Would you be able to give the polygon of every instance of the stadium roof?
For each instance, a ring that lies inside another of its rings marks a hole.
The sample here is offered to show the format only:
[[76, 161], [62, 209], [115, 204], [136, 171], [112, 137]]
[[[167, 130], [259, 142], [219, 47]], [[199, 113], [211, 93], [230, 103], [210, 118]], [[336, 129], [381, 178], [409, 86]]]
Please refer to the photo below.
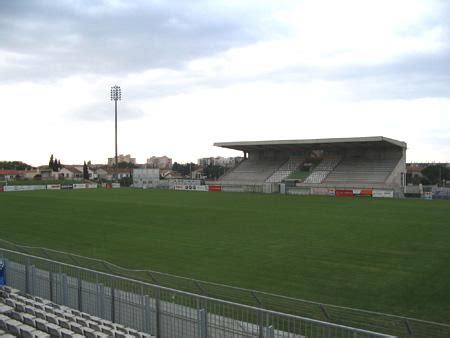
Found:
[[293, 140], [250, 141], [234, 142], [222, 142], [214, 143], [214, 146], [244, 151], [251, 151], [267, 149], [276, 150], [285, 150], [323, 148], [347, 148], [356, 147], [379, 146], [395, 146], [403, 148], [407, 148], [407, 144], [404, 142], [380, 136], [376, 136], [372, 137], [337, 138], [317, 139]]

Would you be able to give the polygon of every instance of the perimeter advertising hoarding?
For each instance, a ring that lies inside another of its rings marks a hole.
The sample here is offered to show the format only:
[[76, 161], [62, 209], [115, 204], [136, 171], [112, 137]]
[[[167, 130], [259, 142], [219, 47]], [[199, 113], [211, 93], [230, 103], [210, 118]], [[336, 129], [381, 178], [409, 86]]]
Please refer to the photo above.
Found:
[[339, 196], [341, 197], [343, 196], [348, 197], [352, 197], [353, 195], [353, 190], [347, 189], [336, 189], [335, 192], [335, 196]]
[[312, 187], [311, 190], [311, 194], [314, 195], [324, 195], [328, 196], [329, 194], [329, 190], [328, 188], [318, 187]]
[[288, 194], [297, 195], [310, 195], [311, 191], [310, 192], [310, 188], [301, 188], [295, 187], [297, 188], [291, 188], [288, 190]]
[[96, 183], [88, 183], [87, 185], [86, 183], [86, 188], [89, 189], [94, 189], [98, 188], [98, 184]]
[[3, 186], [0, 186], [0, 192], [3, 192]]
[[16, 186], [12, 185], [14, 186], [4, 186], [3, 188], [4, 192], [23, 191], [46, 190], [46, 186], [44, 185], [22, 185]]
[[48, 190], [59, 190], [61, 189], [61, 185], [59, 184], [54, 184], [50, 185], [47, 185], [46, 188]]
[[63, 184], [62, 186], [61, 184], [61, 189], [73, 189], [73, 185], [71, 184]]
[[219, 185], [209, 185], [208, 187], [208, 191], [213, 192], [218, 192], [222, 191], [222, 187]]
[[86, 184], [82, 183], [84, 184], [73, 184], [73, 189], [84, 189], [86, 188]]
[[353, 189], [353, 195], [356, 196], [367, 197], [371, 197], [372, 195], [372, 189]]
[[120, 188], [120, 183], [112, 183], [111, 186], [113, 188]]
[[383, 190], [375, 189], [372, 191], [372, 195], [373, 197], [382, 198], [393, 198], [394, 196], [394, 192], [391, 190]]
[[204, 185], [175, 185], [174, 189], [176, 190], [193, 191], [208, 191], [208, 186]]

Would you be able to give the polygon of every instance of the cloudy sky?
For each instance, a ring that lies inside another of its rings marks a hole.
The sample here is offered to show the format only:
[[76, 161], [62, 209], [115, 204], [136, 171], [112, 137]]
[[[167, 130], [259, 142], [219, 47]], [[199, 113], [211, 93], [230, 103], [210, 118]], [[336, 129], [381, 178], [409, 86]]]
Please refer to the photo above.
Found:
[[64, 163], [80, 163], [84, 160], [101, 163], [114, 154], [114, 106], [109, 97], [110, 86], [117, 84], [122, 87], [122, 100], [119, 104], [119, 153], [132, 154], [141, 163], [151, 156], [167, 155], [180, 162], [190, 161], [209, 156], [235, 156], [241, 153], [213, 147], [213, 142], [226, 141], [368, 136], [384, 136], [408, 142], [407, 161], [450, 161], [450, 5], [448, 1], [416, 0], [375, 1], [347, 0], [338, 1], [312, 0], [239, 0], [53, 1], [0, 0], [0, 160], [22, 160], [34, 165], [46, 163], [51, 152]]

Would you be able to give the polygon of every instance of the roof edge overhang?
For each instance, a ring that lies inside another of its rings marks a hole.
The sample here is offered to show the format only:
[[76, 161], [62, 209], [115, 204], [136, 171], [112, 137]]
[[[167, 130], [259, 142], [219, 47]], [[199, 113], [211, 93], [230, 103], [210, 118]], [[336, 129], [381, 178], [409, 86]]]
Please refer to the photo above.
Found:
[[406, 149], [408, 145], [404, 142], [381, 136], [373, 136], [369, 137], [336, 138], [315, 139], [293, 140], [279, 140], [257, 141], [220, 142], [214, 143], [214, 146], [238, 150], [242, 150], [249, 149], [253, 147], [272, 146], [297, 146], [306, 145], [311, 146], [316, 144], [321, 145], [327, 144], [332, 145], [355, 143], [371, 143], [369, 142], [379, 143], [383, 142]]

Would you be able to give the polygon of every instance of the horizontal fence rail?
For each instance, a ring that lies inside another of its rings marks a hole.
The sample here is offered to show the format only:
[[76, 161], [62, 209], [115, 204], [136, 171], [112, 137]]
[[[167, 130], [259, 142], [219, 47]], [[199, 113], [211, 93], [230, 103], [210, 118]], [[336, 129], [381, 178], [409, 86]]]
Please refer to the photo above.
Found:
[[357, 338], [394, 337], [374, 332], [259, 308], [169, 288], [55, 261], [7, 249], [0, 248], [0, 257], [5, 264], [6, 284], [29, 294], [46, 298], [58, 304], [68, 306], [101, 318], [109, 320], [159, 337], [186, 337], [190, 338], [223, 337], [246, 337], [273, 338], [277, 337], [296, 338]]
[[106, 261], [39, 247], [22, 246], [0, 239], [0, 246], [9, 249], [54, 260], [105, 272], [112, 274], [131, 278], [170, 288], [177, 289], [201, 295], [271, 310], [315, 319], [346, 326], [362, 328], [370, 331], [383, 332], [395, 336], [409, 338], [427, 338], [431, 337], [440, 338], [450, 338], [450, 325], [411, 318], [326, 304], [299, 299], [263, 292], [197, 280], [149, 270], [134, 270], [121, 267]]

